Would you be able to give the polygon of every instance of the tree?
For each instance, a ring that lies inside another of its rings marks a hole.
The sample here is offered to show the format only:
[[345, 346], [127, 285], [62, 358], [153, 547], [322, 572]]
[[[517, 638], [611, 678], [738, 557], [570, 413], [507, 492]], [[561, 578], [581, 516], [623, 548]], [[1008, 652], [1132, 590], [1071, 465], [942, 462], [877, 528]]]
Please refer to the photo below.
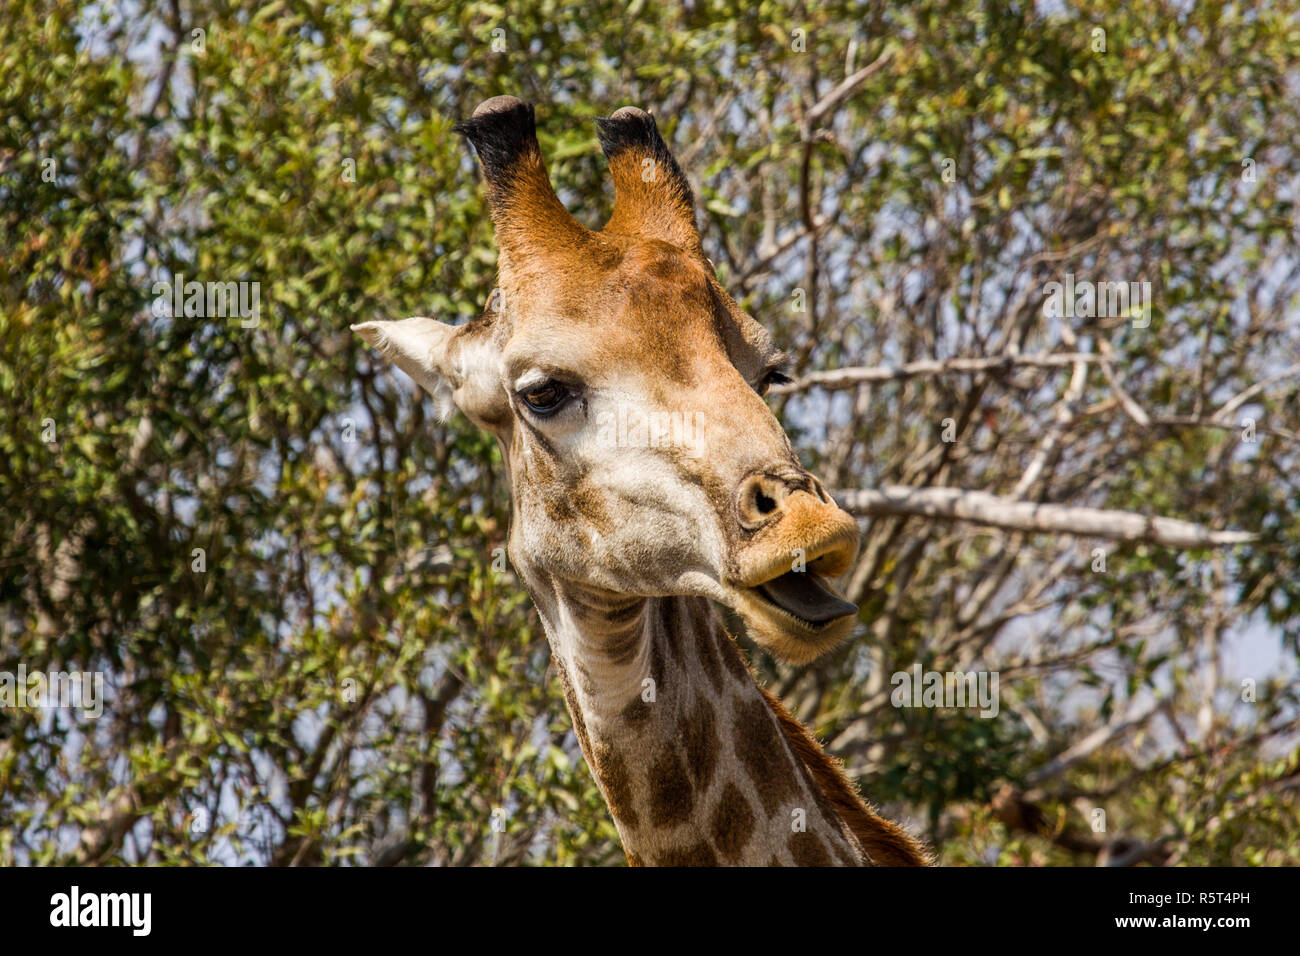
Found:
[[[814, 666], [778, 667], [739, 636], [757, 670], [889, 811], [912, 819], [950, 863], [1276, 863], [1297, 861], [1296, 663], [1300, 625], [1297, 177], [1299, 45], [1294, 4], [987, 5], [968, 2], [764, 4], [369, 4], [144, 2], [124, 12], [99, 4], [18, 0], [0, 27], [0, 673], [82, 671], [105, 676], [104, 711], [0, 707], [0, 860], [5, 862], [616, 863], [615, 830], [575, 745], [536, 616], [504, 561], [506, 493], [497, 450], [464, 420], [438, 421], [407, 380], [369, 357], [346, 327], [365, 318], [477, 315], [492, 291], [494, 247], [470, 155], [449, 127], [487, 96], [510, 91], [537, 104], [543, 146], [562, 196], [587, 226], [602, 223], [611, 199], [591, 120], [628, 103], [652, 108], [699, 196], [705, 245], [723, 283], [789, 348], [796, 380], [773, 399], [808, 464], [863, 518], [864, 550], [846, 585], [862, 607], [862, 635]], [[894, 676], [914, 668], [999, 675], [999, 712], [894, 705]]]

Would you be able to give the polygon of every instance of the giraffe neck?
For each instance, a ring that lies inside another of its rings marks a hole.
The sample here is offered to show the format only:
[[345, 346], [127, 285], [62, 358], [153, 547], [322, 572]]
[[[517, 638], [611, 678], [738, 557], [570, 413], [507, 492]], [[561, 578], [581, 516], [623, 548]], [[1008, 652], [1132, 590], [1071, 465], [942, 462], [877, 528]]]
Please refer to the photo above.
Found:
[[817, 782], [790, 733], [791, 718], [761, 691], [706, 599], [690, 597], [635, 598], [569, 586], [532, 588], [564, 683], [566, 698], [583, 753], [606, 799], [632, 865], [862, 865], [870, 862], [860, 842]]

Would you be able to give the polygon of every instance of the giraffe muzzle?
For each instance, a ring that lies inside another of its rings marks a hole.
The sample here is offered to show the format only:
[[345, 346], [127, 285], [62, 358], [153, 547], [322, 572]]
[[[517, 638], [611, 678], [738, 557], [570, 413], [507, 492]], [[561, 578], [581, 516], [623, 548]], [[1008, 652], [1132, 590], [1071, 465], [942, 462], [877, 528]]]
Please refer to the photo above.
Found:
[[[745, 621], [753, 638], [776, 656], [794, 663], [805, 663], [821, 655], [852, 633], [858, 608], [839, 593], [831, 580], [848, 570], [857, 554], [858, 536], [857, 522], [820, 491], [820, 487], [784, 489], [768, 480], [751, 482], [756, 491], [742, 489], [740, 520], [744, 529], [747, 519], [767, 517], [763, 523], [751, 520], [752, 537], [737, 557], [736, 575], [729, 584], [733, 607]], [[742, 503], [753, 501], [757, 506], [747, 511]]]

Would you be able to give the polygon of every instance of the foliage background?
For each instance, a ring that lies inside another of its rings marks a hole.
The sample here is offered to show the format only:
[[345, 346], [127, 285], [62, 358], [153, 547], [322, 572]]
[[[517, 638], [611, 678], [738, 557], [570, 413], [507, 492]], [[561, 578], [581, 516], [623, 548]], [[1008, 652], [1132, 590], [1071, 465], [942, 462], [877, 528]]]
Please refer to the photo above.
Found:
[[[1104, 363], [912, 377], [839, 391], [797, 387], [774, 400], [809, 464], [834, 487], [956, 486], [1032, 501], [1090, 504], [1262, 532], [1261, 544], [1220, 551], [1185, 551], [897, 517], [866, 521], [863, 558], [848, 582], [863, 606], [860, 638], [811, 668], [780, 668], [739, 638], [757, 668], [889, 812], [912, 821], [950, 864], [1280, 864], [1300, 861], [1296, 681], [1300, 615], [1300, 435], [1297, 224], [1300, 148], [1300, 24], [1295, 3], [781, 2], [397, 3], [10, 0], [0, 21], [0, 670], [94, 669], [108, 674], [108, 709], [98, 722], [64, 711], [0, 710], [0, 863], [621, 864], [613, 827], [571, 734], [536, 614], [493, 550], [504, 546], [505, 490], [496, 448], [460, 417], [441, 425], [404, 377], [372, 361], [347, 325], [375, 317], [476, 315], [492, 287], [495, 251], [471, 155], [449, 126], [486, 97], [509, 91], [537, 104], [542, 144], [561, 195], [585, 224], [599, 226], [612, 200], [591, 121], [627, 103], [651, 108], [697, 189], [706, 248], [724, 282], [795, 354], [799, 371], [986, 354], [1095, 351]], [[918, 662], [931, 669], [999, 668], [1001, 715], [890, 708], [888, 675]], [[1155, 284], [1153, 321], [1043, 319], [1041, 286], [1066, 273]], [[152, 315], [153, 283], [174, 277], [261, 282], [261, 323]], [[838, 85], [882, 56], [881, 64], [842, 97]]]

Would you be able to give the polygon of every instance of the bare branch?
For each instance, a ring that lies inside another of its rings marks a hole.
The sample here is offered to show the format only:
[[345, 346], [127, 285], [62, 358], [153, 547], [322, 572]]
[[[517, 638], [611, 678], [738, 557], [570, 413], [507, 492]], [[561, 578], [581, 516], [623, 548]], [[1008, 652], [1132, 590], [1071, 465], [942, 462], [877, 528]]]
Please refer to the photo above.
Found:
[[1130, 512], [1086, 507], [1014, 501], [983, 492], [949, 488], [921, 488], [887, 486], [881, 489], [843, 490], [835, 492], [835, 499], [850, 513], [867, 517], [910, 516], [949, 520], [960, 520], [1013, 530], [1077, 535], [1123, 541], [1137, 541], [1175, 548], [1220, 547], [1252, 542], [1257, 535], [1240, 531], [1216, 531], [1179, 519], [1146, 516]]
[[1102, 339], [1097, 342], [1102, 356], [1101, 368], [1103, 375], [1115, 394], [1125, 412], [1139, 425], [1144, 427], [1150, 425], [1150, 417], [1146, 412], [1121, 385], [1110, 362], [1113, 352], [1106, 340]]
[[1062, 353], [1035, 356], [1030, 355], [1005, 354], [992, 357], [958, 357], [940, 360], [927, 359], [896, 366], [849, 367], [810, 373], [793, 383], [772, 388], [771, 393], [778, 394], [799, 391], [814, 387], [830, 390], [847, 389], [860, 384], [907, 379], [912, 377], [950, 373], [975, 372], [1019, 366], [1036, 367], [1059, 367], [1082, 363], [1099, 362], [1100, 356], [1088, 353]]
[[1059, 775], [1103, 746], [1134, 728], [1142, 725], [1164, 704], [1160, 700], [1138, 709], [1134, 715], [1123, 715], [1078, 740], [1071, 746], [1029, 774], [1025, 781], [1032, 787], [1038, 787], [1046, 781]]
[[1229, 418], [1237, 409], [1276, 382], [1291, 376], [1300, 375], [1300, 362], [1287, 368], [1254, 384], [1226, 402], [1214, 413], [1213, 418], [1221, 421]]
[[[1024, 498], [1040, 477], [1048, 462], [1056, 451], [1067, 430], [1077, 418], [1076, 405], [1082, 400], [1087, 378], [1087, 365], [1082, 362], [1075, 362], [1069, 386], [1054, 410], [1054, 423], [1041, 440], [1033, 458], [1012, 492], [1012, 498]], [[1072, 330], [1063, 329], [1062, 334], [1068, 346], [1075, 346], [1076, 340]]]
[[858, 89], [863, 83], [888, 62], [892, 55], [892, 49], [887, 48], [876, 60], [849, 76], [813, 106], [806, 115], [806, 123], [809, 129], [828, 113], [835, 109], [840, 103]]

